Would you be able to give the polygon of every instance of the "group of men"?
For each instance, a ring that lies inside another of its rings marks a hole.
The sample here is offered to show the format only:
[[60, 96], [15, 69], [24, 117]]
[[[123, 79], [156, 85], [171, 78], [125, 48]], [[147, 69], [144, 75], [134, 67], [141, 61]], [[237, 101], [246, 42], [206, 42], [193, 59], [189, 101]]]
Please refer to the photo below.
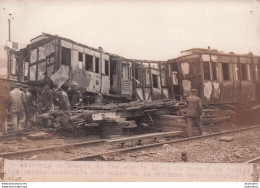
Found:
[[9, 109], [12, 124], [14, 129], [18, 130], [22, 130], [31, 127], [32, 114], [34, 114], [34, 108], [35, 104], [33, 100], [32, 95], [28, 90], [28, 89], [27, 85], [22, 87], [17, 84], [15, 84], [14, 89], [10, 91], [10, 89], [2, 80], [0, 84], [1, 89], [0, 104], [0, 123], [2, 126], [3, 134], [7, 134], [7, 121], [8, 111]]
[[[21, 130], [26, 129], [31, 127], [36, 109], [36, 103], [28, 89], [28, 86], [22, 86], [15, 83], [14, 89], [10, 91], [9, 87], [7, 86], [5, 82], [0, 80], [0, 126], [2, 124], [3, 134], [7, 134], [7, 121], [8, 109], [10, 113], [11, 122], [14, 129]], [[61, 87], [55, 89], [54, 91], [50, 86], [54, 87], [50, 83], [46, 82], [40, 96], [40, 101], [42, 104], [42, 113], [45, 113], [55, 109], [60, 110], [68, 110], [72, 107], [82, 105], [83, 99], [83, 95], [78, 88], [72, 97], [71, 105], [70, 103], [68, 95], [65, 90]], [[197, 127], [200, 135], [204, 134], [203, 133], [201, 119], [204, 114], [203, 113], [201, 101], [197, 94], [197, 90], [191, 88], [191, 95], [186, 98], [187, 102], [187, 109], [186, 116], [188, 124], [187, 129], [188, 136], [191, 136], [192, 133], [191, 128], [194, 123]]]
[[[10, 89], [5, 82], [1, 81], [0, 86], [0, 125], [2, 125], [2, 130], [3, 134], [7, 134], [7, 130], [8, 124], [7, 122], [8, 110], [10, 114], [10, 121], [12, 124], [13, 129], [18, 130], [22, 130], [31, 128], [34, 117], [36, 110], [36, 97], [33, 97], [32, 93], [28, 90], [28, 86], [22, 86], [18, 84], [15, 84], [13, 90], [10, 91]], [[79, 89], [72, 97], [72, 104], [70, 104], [68, 95], [65, 90], [61, 87], [57, 88], [54, 90], [50, 88], [50, 83], [45, 83], [44, 87], [40, 95], [39, 100], [42, 104], [42, 113], [46, 113], [52, 110], [69, 110], [73, 106], [79, 105], [82, 103], [83, 97]]]

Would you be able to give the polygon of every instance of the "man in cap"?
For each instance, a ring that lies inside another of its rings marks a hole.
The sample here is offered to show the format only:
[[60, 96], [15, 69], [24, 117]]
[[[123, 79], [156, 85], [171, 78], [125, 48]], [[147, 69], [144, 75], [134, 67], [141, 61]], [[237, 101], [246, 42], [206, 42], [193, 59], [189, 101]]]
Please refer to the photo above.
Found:
[[195, 123], [198, 129], [200, 135], [202, 135], [203, 134], [201, 118], [202, 118], [203, 114], [202, 106], [200, 98], [197, 95], [197, 90], [195, 89], [191, 89], [190, 96], [186, 98], [187, 102], [187, 111], [186, 115], [188, 123], [188, 128], [187, 132], [188, 136], [192, 136], [192, 131], [191, 131], [193, 123]]
[[25, 118], [25, 107], [26, 101], [25, 96], [23, 92], [20, 88], [21, 87], [19, 84], [15, 84], [15, 87], [10, 93], [11, 104], [10, 109], [11, 117], [11, 121], [15, 129], [21, 130], [24, 128], [26, 116]]
[[70, 108], [70, 104], [68, 96], [69, 95], [65, 92], [63, 87], [59, 87], [61, 88], [58, 88], [55, 94], [55, 99], [57, 103], [58, 109], [61, 110], [69, 110]]
[[33, 122], [33, 117], [35, 109], [35, 103], [34, 103], [32, 95], [28, 89], [28, 86], [26, 85], [22, 88], [24, 88], [24, 93], [26, 101], [25, 107], [26, 117], [26, 124], [27, 128], [30, 128], [31, 126], [32, 120]]
[[3, 80], [0, 80], [0, 111], [0, 126], [2, 127], [3, 133], [3, 134], [7, 134], [7, 122], [8, 108], [10, 101], [10, 89], [7, 85]]
[[54, 94], [53, 90], [50, 89], [50, 85], [47, 83], [45, 83], [43, 90], [41, 94], [41, 101], [43, 105], [43, 112], [49, 112], [50, 110], [54, 110], [54, 103], [53, 105]]
[[43, 77], [42, 82], [45, 84], [49, 84], [50, 88], [53, 89], [53, 82], [49, 76], [48, 75], [46, 71], [44, 74], [43, 72]]
[[82, 106], [83, 102], [83, 96], [81, 91], [80, 88], [76, 87], [75, 90], [75, 91], [72, 97], [71, 106], [74, 107], [78, 106]]

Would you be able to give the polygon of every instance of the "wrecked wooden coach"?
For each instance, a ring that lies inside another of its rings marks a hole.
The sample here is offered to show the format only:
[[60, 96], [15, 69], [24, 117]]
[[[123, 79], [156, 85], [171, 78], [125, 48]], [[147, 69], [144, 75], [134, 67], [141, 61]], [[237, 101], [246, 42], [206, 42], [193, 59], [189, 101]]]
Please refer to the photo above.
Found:
[[197, 89], [202, 100], [203, 105], [237, 104], [240, 103], [255, 103], [259, 99], [260, 73], [259, 75], [260, 58], [259, 56], [255, 56], [251, 54], [241, 55], [230, 53], [229, 54], [220, 52], [216, 50], [204, 49], [191, 49], [182, 52], [182, 56], [175, 59], [168, 60], [167, 65], [171, 73], [169, 81], [170, 81], [169, 88], [170, 93], [177, 98], [188, 96], [191, 89]]
[[[232, 53], [225, 53], [209, 49], [199, 49], [197, 48], [183, 51], [180, 57], [166, 61], [149, 61], [128, 59], [120, 56], [105, 52], [102, 48], [96, 49], [89, 47], [66, 38], [43, 33], [43, 34], [31, 40], [31, 44], [28, 45], [18, 53], [16, 63], [17, 67], [17, 79], [23, 83], [27, 83], [33, 86], [37, 86], [44, 77], [45, 73], [57, 86], [67, 85], [70, 97], [76, 89], [80, 89], [85, 95], [85, 105], [93, 104], [98, 96], [104, 96], [102, 103], [138, 101], [151, 101], [169, 99], [180, 101], [184, 100], [189, 94], [191, 89], [197, 89], [204, 105], [204, 109], [206, 117], [217, 117], [230, 116], [237, 108], [237, 106], [245, 106], [249, 107], [259, 102], [260, 90], [259, 69], [260, 57], [252, 54], [241, 55]], [[183, 113], [164, 111], [159, 113], [153, 109], [149, 109], [149, 114], [156, 116], [166, 114], [177, 115]], [[143, 116], [142, 111], [138, 115], [132, 115], [132, 111], [126, 118], [134, 118]], [[41, 91], [40, 85], [37, 93]], [[211, 118], [208, 122], [212, 122]]]
[[163, 99], [163, 96], [168, 99], [168, 91], [165, 78], [165, 71], [162, 67], [159, 71], [157, 63], [144, 62], [136, 60], [130, 60], [117, 55], [104, 52], [102, 48], [96, 49], [87, 46], [62, 37], [47, 34], [43, 33], [43, 34], [31, 40], [31, 43], [24, 49], [20, 50], [20, 58], [17, 58], [17, 65], [22, 71], [17, 71], [17, 77], [19, 81], [26, 82], [36, 85], [39, 81], [43, 80], [46, 75], [59, 87], [66, 84], [70, 95], [75, 89], [79, 89], [86, 95], [86, 104], [93, 103], [96, 96], [100, 94], [105, 98], [104, 101], [115, 102], [122, 102], [134, 100], [138, 100], [142, 101], [147, 100]]

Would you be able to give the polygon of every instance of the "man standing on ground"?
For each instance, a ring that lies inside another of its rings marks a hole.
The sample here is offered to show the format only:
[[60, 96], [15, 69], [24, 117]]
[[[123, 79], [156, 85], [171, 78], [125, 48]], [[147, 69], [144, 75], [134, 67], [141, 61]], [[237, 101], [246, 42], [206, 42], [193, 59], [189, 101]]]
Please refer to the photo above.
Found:
[[82, 106], [83, 102], [83, 96], [79, 88], [77, 88], [72, 97], [71, 106], [73, 107]]
[[2, 80], [0, 80], [0, 111], [0, 125], [2, 128], [3, 133], [4, 135], [7, 134], [7, 120], [8, 112], [8, 108], [10, 101], [10, 90], [6, 83]]
[[43, 112], [49, 112], [50, 110], [54, 110], [54, 103], [53, 105], [54, 94], [53, 90], [50, 89], [50, 86], [47, 82], [44, 86], [43, 90], [41, 94], [41, 101], [43, 105]]
[[70, 104], [69, 99], [67, 93], [63, 90], [62, 86], [61, 88], [58, 88], [55, 94], [55, 99], [57, 103], [58, 109], [61, 110], [69, 110], [70, 108]]
[[26, 120], [25, 113], [25, 107], [26, 101], [25, 96], [23, 92], [22, 90], [21, 92], [20, 86], [17, 84], [15, 84], [15, 88], [10, 92], [11, 105], [10, 109], [11, 115], [11, 121], [15, 129], [22, 130], [23, 130], [25, 123], [25, 118]]
[[24, 86], [24, 93], [26, 101], [26, 124], [27, 128], [30, 128], [32, 123], [35, 110], [35, 107], [34, 102], [32, 96], [33, 95], [29, 92], [28, 87], [29, 86]]
[[188, 123], [188, 128], [187, 132], [188, 136], [192, 136], [192, 127], [193, 123], [195, 123], [198, 129], [200, 135], [204, 134], [203, 133], [202, 127], [202, 123], [201, 118], [203, 117], [203, 113], [201, 101], [199, 97], [195, 95], [197, 95], [197, 90], [195, 89], [191, 89], [191, 93], [189, 97], [187, 97], [187, 111], [186, 115]]

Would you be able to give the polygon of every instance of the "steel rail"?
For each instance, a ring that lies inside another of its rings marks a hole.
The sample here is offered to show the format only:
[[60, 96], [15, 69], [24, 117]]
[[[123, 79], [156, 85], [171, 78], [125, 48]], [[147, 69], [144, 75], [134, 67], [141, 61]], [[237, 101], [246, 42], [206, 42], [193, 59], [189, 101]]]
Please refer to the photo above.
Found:
[[258, 156], [258, 157], [251, 159], [243, 163], [256, 163], [260, 162], [260, 156]]
[[96, 144], [105, 143], [106, 139], [102, 139], [100, 140], [90, 141], [86, 142], [82, 142], [73, 144], [69, 144], [57, 146], [46, 147], [42, 148], [38, 148], [25, 150], [14, 152], [0, 153], [0, 157], [7, 157], [19, 155], [24, 154], [35, 153], [45, 151], [56, 150], [68, 148], [73, 147], [85, 146], [87, 145]]
[[92, 160], [97, 158], [101, 158], [101, 156], [105, 155], [109, 155], [113, 154], [122, 153], [133, 151], [142, 150], [148, 148], [157, 147], [166, 144], [171, 144], [189, 141], [206, 138], [232, 133], [243, 131], [246, 131], [252, 129], [260, 128], [260, 125], [256, 125], [258, 126], [247, 127], [247, 128], [238, 129], [216, 133], [205, 135], [192, 137], [175, 140], [170, 141], [166, 141], [158, 143], [149, 144], [141, 146], [138, 146], [130, 148], [120, 149], [118, 150], [101, 153], [83, 156], [82, 157], [78, 157], [66, 159], [68, 161], [75, 161], [88, 160]]

